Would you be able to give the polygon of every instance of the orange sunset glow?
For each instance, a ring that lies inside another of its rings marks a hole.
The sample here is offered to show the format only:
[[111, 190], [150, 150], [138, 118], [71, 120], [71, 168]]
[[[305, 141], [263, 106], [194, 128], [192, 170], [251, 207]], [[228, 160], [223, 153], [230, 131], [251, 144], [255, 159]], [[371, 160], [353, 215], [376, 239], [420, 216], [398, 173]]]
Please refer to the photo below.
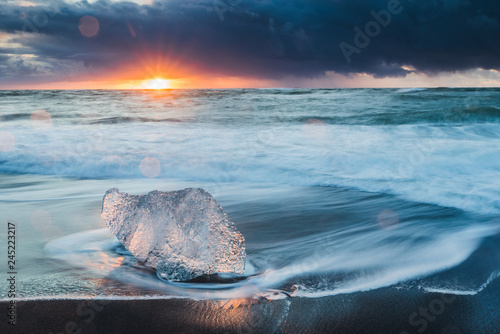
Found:
[[[471, 45], [461, 52], [469, 56], [456, 55], [457, 51], [454, 45], [443, 46], [444, 50], [436, 53], [433, 48], [443, 41], [452, 41], [456, 33], [453, 27], [460, 22], [475, 22], [474, 18], [447, 23], [449, 31], [436, 28], [440, 35], [431, 34], [421, 41], [421, 53], [417, 54], [407, 44], [397, 56], [390, 51], [402, 45], [393, 43], [401, 30], [415, 33], [414, 40], [421, 40], [421, 35], [409, 19], [384, 27], [383, 34], [369, 39], [366, 47], [357, 48], [356, 43], [363, 35], [356, 34], [355, 26], [364, 34], [364, 28], [379, 23], [364, 12], [345, 13], [344, 17], [357, 17], [361, 20], [339, 25], [333, 24], [321, 14], [348, 11], [336, 2], [328, 3], [327, 9], [310, 2], [303, 2], [309, 19], [296, 22], [289, 17], [275, 17], [276, 13], [258, 13], [263, 9], [250, 1], [247, 7], [234, 4], [227, 7], [184, 6], [181, 2], [140, 0], [122, 1], [116, 0], [110, 1], [105, 12], [99, 1], [62, 0], [49, 6], [33, 1], [7, 0], [12, 13], [19, 12], [5, 27], [0, 26], [0, 89], [213, 89], [256, 88], [349, 88], [452, 87], [500, 87], [500, 73], [496, 64], [498, 58], [497, 51], [488, 47], [497, 37], [492, 29], [487, 36], [479, 24], [466, 30], [470, 36]], [[415, 5], [413, 16], [425, 15], [420, 6]], [[264, 24], [255, 17], [271, 17]], [[60, 6], [63, 2], [67, 13], [62, 14]], [[317, 25], [304, 22], [325, 22]], [[472, 13], [481, 11], [467, 10]], [[167, 13], [179, 13], [172, 16]]]

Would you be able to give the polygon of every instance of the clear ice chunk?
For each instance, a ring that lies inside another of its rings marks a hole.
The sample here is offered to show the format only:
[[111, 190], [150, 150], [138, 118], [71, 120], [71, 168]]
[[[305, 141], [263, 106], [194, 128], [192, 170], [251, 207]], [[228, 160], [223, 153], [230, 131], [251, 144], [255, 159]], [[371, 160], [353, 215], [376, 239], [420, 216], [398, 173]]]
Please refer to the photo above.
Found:
[[129, 195], [114, 188], [107, 191], [103, 198], [102, 217], [110, 230], [125, 247], [140, 261], [147, 266], [155, 268], [161, 278], [172, 281], [186, 281], [201, 276], [222, 273], [230, 273], [243, 274], [245, 267], [245, 241], [243, 236], [235, 227], [222, 208], [208, 192], [202, 189], [189, 188], [183, 190], [167, 192], [153, 191], [146, 195]]

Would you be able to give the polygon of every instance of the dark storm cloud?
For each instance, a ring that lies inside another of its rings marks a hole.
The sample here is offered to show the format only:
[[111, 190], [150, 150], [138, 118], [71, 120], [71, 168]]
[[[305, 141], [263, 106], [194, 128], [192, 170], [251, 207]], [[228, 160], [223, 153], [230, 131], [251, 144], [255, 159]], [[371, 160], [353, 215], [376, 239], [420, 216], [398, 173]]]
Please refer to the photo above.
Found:
[[[248, 76], [259, 78], [278, 79], [288, 75], [310, 78], [321, 76], [327, 71], [349, 74], [365, 72], [378, 77], [407, 75], [408, 71], [401, 68], [404, 64], [426, 74], [477, 68], [500, 69], [500, 2], [483, 0], [435, 0], [419, 1], [401, 0], [400, 5], [386, 0], [273, 0], [232, 0], [200, 1], [174, 0], [156, 1], [150, 6], [140, 6], [134, 3], [102, 1], [91, 3], [84, 1], [74, 4], [46, 0], [36, 7], [17, 7], [13, 5], [0, 5], [0, 31], [13, 34], [23, 30], [29, 33], [14, 39], [23, 49], [38, 56], [38, 61], [46, 61], [53, 64], [59, 61], [82, 63], [88, 68], [101, 69], [136, 62], [141, 53], [147, 52], [166, 55], [182, 64], [219, 75]], [[98, 19], [101, 28], [95, 37], [84, 37], [77, 26], [82, 16], [92, 16]], [[17, 64], [25, 73], [30, 70], [30, 65], [26, 63]], [[20, 50], [2, 50], [1, 54], [14, 54]], [[388, 6], [394, 10], [388, 23]], [[372, 12], [381, 13], [378, 24]], [[5, 56], [0, 61], [5, 65]]]

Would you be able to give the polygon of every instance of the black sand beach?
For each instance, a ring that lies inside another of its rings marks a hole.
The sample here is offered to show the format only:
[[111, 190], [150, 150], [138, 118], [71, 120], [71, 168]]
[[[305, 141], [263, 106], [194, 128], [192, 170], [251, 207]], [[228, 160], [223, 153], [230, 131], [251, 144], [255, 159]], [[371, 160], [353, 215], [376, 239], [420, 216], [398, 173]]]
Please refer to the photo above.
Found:
[[[2, 333], [191, 333], [440, 333], [444, 334], [473, 333], [500, 333], [500, 280], [495, 280], [484, 290], [476, 295], [445, 295], [437, 293], [425, 293], [420, 289], [406, 290], [387, 288], [347, 295], [319, 298], [291, 298], [274, 301], [240, 300], [222, 301], [196, 301], [184, 299], [158, 300], [73, 300], [23, 301], [17, 302], [17, 325], [9, 327], [4, 320], [0, 327]], [[1, 306], [4, 311], [8, 304], [2, 301]]]

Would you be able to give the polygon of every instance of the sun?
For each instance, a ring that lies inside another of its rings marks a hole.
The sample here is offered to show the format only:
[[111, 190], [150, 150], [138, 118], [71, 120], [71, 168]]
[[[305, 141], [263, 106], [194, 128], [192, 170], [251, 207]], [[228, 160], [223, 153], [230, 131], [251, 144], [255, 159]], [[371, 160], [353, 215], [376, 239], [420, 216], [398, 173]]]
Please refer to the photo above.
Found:
[[146, 89], [166, 89], [170, 88], [170, 81], [165, 79], [157, 78], [155, 79], [147, 80], [141, 84], [141, 88]]

